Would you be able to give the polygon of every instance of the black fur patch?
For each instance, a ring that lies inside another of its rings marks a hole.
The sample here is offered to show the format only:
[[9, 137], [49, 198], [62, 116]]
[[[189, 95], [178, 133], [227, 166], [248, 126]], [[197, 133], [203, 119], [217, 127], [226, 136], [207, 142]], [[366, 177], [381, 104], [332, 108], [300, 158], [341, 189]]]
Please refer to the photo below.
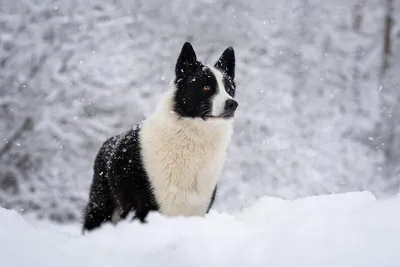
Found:
[[228, 76], [224, 75], [223, 81], [224, 83], [225, 88], [228, 94], [233, 98], [235, 97], [236, 85], [234, 81]]
[[218, 61], [216, 62], [215, 67], [216, 68], [229, 77], [233, 81], [235, 77], [235, 55], [234, 50], [232, 47], [228, 47], [222, 54]]
[[[195, 69], [180, 79], [175, 81], [177, 88], [175, 95], [174, 111], [182, 117], [204, 117], [211, 114], [212, 110], [212, 99], [218, 89], [218, 86], [216, 78], [210, 69], [198, 62]], [[207, 85], [207, 90], [204, 89]]]
[[157, 211], [159, 208], [154, 195], [142, 160], [139, 133], [141, 127], [136, 127], [127, 132], [111, 137], [104, 143], [96, 157], [94, 165], [94, 173], [93, 182], [90, 190], [89, 201], [85, 211], [83, 230], [91, 230], [101, 225], [103, 222], [110, 221], [115, 208], [119, 208], [121, 218], [125, 218], [131, 210], [135, 212], [135, 217], [144, 222], [147, 215], [152, 210]]

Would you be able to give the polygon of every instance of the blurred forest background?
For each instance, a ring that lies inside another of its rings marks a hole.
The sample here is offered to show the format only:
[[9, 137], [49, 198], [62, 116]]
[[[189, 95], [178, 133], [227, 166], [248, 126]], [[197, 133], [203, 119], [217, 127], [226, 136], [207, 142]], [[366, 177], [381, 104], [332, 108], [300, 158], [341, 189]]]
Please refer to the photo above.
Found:
[[2, 0], [0, 4], [0, 205], [39, 219], [49, 219], [56, 222], [78, 222], [88, 196], [94, 157], [105, 138], [126, 129], [152, 112], [160, 95], [173, 77], [173, 67], [184, 40], [192, 42], [200, 60], [210, 63], [215, 61], [227, 46], [234, 46], [237, 58], [237, 98], [240, 104], [235, 123], [235, 131], [221, 181], [216, 208], [220, 211], [236, 211], [264, 194], [288, 199], [311, 195], [367, 190], [383, 198], [400, 192], [400, 0], [220, 0], [187, 1], [183, 0]]

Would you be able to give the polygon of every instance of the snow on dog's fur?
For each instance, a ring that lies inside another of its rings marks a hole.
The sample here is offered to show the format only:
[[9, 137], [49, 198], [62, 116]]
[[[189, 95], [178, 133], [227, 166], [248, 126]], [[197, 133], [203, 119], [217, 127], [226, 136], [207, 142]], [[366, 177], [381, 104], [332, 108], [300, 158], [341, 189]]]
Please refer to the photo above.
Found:
[[191, 44], [185, 43], [178, 58], [175, 69], [175, 78], [163, 96], [154, 113], [143, 122], [123, 133], [109, 138], [103, 145], [97, 155], [94, 165], [94, 176], [85, 213], [83, 230], [92, 230], [107, 221], [115, 222], [126, 217], [133, 210], [135, 217], [144, 222], [149, 211], [158, 211], [167, 216], [204, 216], [210, 209], [215, 199], [217, 184], [225, 159], [226, 150], [232, 133], [232, 121], [238, 104], [234, 99], [236, 86], [234, 82], [235, 70], [235, 57], [233, 48], [227, 48], [214, 66], [207, 66], [198, 61]]

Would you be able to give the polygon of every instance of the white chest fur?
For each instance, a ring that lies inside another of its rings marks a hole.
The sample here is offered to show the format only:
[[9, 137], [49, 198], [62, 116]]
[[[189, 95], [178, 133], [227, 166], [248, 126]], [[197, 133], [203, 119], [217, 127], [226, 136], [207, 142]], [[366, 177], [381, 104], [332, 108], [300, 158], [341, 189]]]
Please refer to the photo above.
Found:
[[205, 122], [200, 119], [179, 119], [169, 113], [158, 112], [142, 124], [141, 135], [142, 155], [146, 169], [162, 214], [169, 216], [202, 216], [206, 213], [214, 189], [224, 164], [226, 149], [229, 142], [232, 130], [232, 125], [230, 121], [210, 122]]

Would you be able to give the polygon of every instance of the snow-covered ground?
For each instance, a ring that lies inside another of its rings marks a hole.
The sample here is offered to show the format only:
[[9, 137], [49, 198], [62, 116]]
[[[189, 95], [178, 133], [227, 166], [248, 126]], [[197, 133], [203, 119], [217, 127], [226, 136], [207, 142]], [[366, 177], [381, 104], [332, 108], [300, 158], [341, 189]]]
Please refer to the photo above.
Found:
[[364, 267], [371, 266], [400, 267], [400, 196], [385, 200], [377, 200], [368, 191], [342, 194], [308, 197], [290, 201], [276, 198], [264, 197], [237, 214], [228, 214], [212, 212], [205, 218], [180, 218], [168, 219], [157, 214], [151, 214], [147, 225], [123, 222], [116, 227], [108, 224], [96, 231], [82, 236], [78, 225], [67, 228], [50, 227], [32, 222], [28, 222], [14, 211], [0, 209], [0, 258], [2, 267], [38, 266], [42, 267], [83, 266], [120, 266], [283, 266]]

